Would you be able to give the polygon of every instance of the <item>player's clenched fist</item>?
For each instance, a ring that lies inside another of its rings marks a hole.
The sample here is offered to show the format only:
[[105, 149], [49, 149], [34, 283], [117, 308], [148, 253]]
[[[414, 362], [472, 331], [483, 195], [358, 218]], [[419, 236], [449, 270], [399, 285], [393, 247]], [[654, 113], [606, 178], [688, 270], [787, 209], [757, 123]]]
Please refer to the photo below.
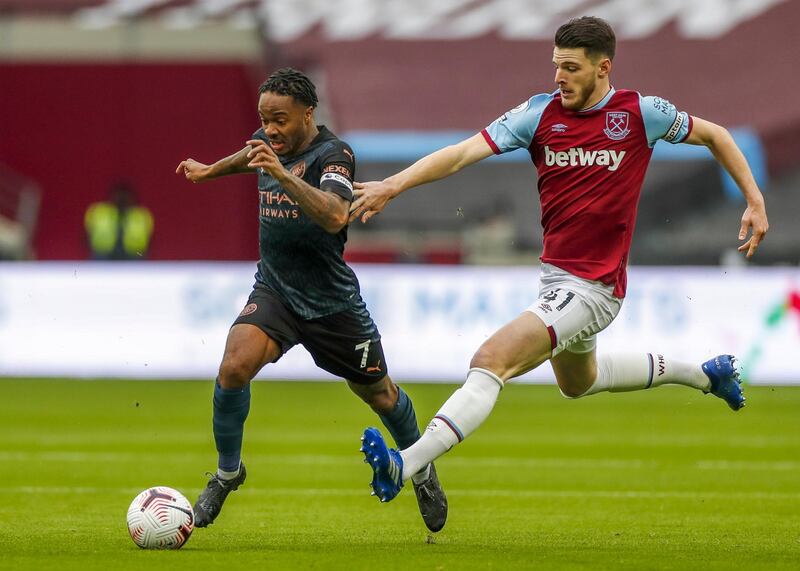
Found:
[[176, 169], [176, 174], [181, 174], [182, 172], [187, 179], [193, 182], [200, 182], [206, 179], [210, 166], [188, 158], [181, 162]]
[[251, 168], [262, 168], [274, 177], [277, 177], [285, 170], [277, 156], [270, 146], [264, 140], [255, 139], [246, 141], [251, 148], [247, 155], [250, 160], [247, 166]]

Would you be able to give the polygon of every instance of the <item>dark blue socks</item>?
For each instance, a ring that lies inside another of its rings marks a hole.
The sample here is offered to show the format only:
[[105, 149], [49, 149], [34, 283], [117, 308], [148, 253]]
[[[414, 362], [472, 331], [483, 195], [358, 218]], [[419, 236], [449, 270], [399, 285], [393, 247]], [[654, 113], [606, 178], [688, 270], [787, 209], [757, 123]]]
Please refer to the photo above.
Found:
[[[213, 428], [217, 451], [219, 455], [218, 468], [225, 472], [237, 472], [240, 464], [244, 424], [249, 412], [251, 392], [249, 384], [242, 389], [223, 389], [217, 381], [214, 388], [213, 407]], [[412, 401], [402, 389], [398, 386], [398, 400], [394, 408], [386, 415], [378, 415], [400, 449], [407, 448], [419, 439], [420, 434]]]
[[388, 413], [384, 415], [379, 415], [381, 420], [392, 436], [399, 449], [404, 449], [410, 446], [419, 439], [420, 434], [412, 401], [404, 391], [398, 385], [398, 399], [394, 408]]
[[251, 392], [249, 383], [243, 389], [223, 389], [217, 381], [215, 385], [213, 401], [213, 429], [217, 450], [219, 455], [218, 466], [220, 470], [227, 472], [237, 472], [240, 464], [244, 423], [249, 413]]

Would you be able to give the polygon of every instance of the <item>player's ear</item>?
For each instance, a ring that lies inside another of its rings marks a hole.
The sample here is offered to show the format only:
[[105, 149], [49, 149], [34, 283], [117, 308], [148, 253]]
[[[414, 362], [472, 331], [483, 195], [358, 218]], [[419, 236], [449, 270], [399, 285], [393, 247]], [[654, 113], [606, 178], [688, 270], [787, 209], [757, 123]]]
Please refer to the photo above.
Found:
[[612, 64], [611, 60], [606, 57], [601, 60], [599, 67], [599, 77], [606, 77], [610, 75]]

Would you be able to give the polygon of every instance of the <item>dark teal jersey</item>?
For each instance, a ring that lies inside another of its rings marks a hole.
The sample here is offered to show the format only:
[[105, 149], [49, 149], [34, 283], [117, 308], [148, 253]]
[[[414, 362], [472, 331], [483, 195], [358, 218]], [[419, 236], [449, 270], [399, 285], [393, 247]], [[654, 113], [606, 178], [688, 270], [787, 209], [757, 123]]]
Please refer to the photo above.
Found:
[[[294, 312], [303, 319], [314, 319], [334, 314], [356, 306], [363, 306], [356, 276], [343, 259], [344, 246], [347, 238], [347, 226], [336, 234], [330, 234], [312, 220], [271, 176], [259, 168], [258, 177], [260, 232], [260, 259], [255, 280], [274, 292]], [[353, 200], [354, 157], [351, 148], [323, 126], [319, 126], [319, 133], [302, 153], [291, 157], [279, 157], [282, 164], [291, 172], [313, 187], [339, 195], [348, 201]], [[259, 128], [254, 137], [268, 142], [263, 130]]]

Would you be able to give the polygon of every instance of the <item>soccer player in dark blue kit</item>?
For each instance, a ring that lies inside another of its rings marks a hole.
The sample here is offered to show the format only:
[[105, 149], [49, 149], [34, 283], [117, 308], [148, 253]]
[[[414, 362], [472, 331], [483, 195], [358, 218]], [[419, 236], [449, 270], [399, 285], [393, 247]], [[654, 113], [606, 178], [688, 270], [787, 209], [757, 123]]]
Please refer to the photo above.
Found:
[[[194, 183], [236, 173], [258, 173], [260, 233], [260, 259], [253, 292], [229, 332], [213, 395], [213, 429], [218, 455], [218, 467], [194, 506], [196, 527], [206, 527], [216, 519], [228, 494], [245, 482], [246, 473], [241, 454], [244, 424], [250, 407], [250, 382], [263, 366], [275, 362], [296, 343], [305, 346], [319, 367], [346, 380], [349, 387], [377, 413], [402, 450], [414, 443], [420, 435], [412, 400], [389, 377], [378, 331], [361, 297], [357, 278], [343, 259], [350, 205], [353, 199], [354, 156], [351, 148], [313, 118], [318, 101], [314, 84], [301, 72], [288, 68], [275, 71], [260, 87], [258, 105], [261, 127], [241, 150], [208, 166], [187, 157], [175, 171]], [[430, 531], [439, 531], [446, 522], [447, 502], [432, 463], [415, 475], [415, 488], [422, 518]]]

